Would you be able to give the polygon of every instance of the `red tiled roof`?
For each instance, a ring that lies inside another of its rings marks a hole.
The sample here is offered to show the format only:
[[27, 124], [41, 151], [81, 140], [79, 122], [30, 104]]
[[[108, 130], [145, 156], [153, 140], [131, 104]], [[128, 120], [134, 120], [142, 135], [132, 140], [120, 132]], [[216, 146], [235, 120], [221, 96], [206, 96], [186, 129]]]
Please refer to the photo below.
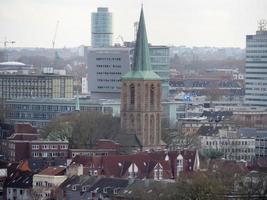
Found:
[[39, 134], [31, 134], [19, 133], [15, 133], [8, 138], [10, 140], [29, 140], [27, 141], [35, 140], [39, 139]]
[[141, 152], [136, 154], [124, 155], [93, 156], [91, 157], [81, 156], [77, 156], [73, 159], [73, 163], [77, 163], [82, 164], [86, 167], [92, 170], [97, 170], [99, 174], [103, 174], [107, 176], [124, 177], [128, 176], [128, 169], [133, 162], [137, 166], [138, 170], [138, 178], [150, 178], [154, 176], [153, 171], [155, 167], [158, 163], [162, 166], [163, 170], [163, 178], [176, 178], [176, 171], [177, 157], [180, 153], [183, 157], [184, 167], [184, 172], [190, 172], [194, 170], [196, 151], [191, 151], [185, 150], [180, 152], [153, 152], [149, 153], [145, 152]]
[[64, 167], [47, 167], [47, 168], [43, 170], [38, 174], [41, 175], [52, 175], [50, 176], [64, 175], [65, 171], [66, 168]]
[[15, 125], [15, 133], [28, 133], [37, 134], [37, 129], [34, 127], [29, 123], [19, 123]]

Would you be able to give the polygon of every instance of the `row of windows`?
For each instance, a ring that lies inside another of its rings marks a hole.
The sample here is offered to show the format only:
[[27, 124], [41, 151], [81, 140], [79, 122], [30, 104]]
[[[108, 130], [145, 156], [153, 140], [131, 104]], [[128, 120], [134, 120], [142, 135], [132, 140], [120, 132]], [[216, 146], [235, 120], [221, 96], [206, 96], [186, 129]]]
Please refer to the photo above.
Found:
[[267, 50], [247, 50], [246, 53], [267, 53]]
[[33, 144], [32, 147], [32, 149], [36, 150], [40, 148], [45, 149], [58, 149], [59, 146], [60, 148], [61, 149], [67, 149], [68, 147], [68, 145], [39, 145]]
[[254, 44], [247, 44], [247, 48], [250, 47], [267, 47], [267, 44], [256, 43]]
[[32, 155], [32, 157], [36, 157], [34, 158], [41, 157], [45, 158], [48, 157], [64, 157], [68, 155], [64, 152], [33, 152]]
[[120, 89], [120, 87], [110, 86], [97, 86], [98, 89], [116, 89], [114, 88], [119, 89]]
[[102, 58], [96, 58], [96, 60], [103, 60], [110, 61], [111, 60], [115, 61], [119, 61], [122, 59], [120, 58], [112, 58], [104, 57]]
[[102, 82], [121, 82], [121, 80], [119, 79], [97, 79], [97, 81]]
[[246, 85], [256, 85], [260, 86], [267, 85], [267, 83], [259, 82], [246, 82]]
[[259, 55], [247, 55], [246, 58], [257, 58], [255, 59], [267, 58], [267, 56]]
[[225, 145], [253, 145], [254, 143], [254, 141], [206, 141], [206, 145], [210, 145], [208, 146], [215, 145], [220, 145], [218, 144]]
[[101, 74], [102, 75], [103, 74], [108, 75], [112, 74], [113, 75], [118, 74], [116, 75], [121, 75], [123, 73], [119, 72], [97, 72], [97, 74]]

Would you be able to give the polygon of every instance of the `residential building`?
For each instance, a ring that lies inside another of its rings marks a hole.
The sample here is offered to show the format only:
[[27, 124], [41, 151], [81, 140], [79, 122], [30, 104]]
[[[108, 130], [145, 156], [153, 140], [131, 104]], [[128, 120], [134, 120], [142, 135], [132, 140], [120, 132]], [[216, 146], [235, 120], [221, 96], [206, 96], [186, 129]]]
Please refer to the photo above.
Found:
[[143, 147], [143, 150], [148, 149], [161, 149], [164, 145], [161, 139], [161, 78], [151, 68], [147, 38], [143, 10], [142, 8], [141, 12], [137, 36], [134, 53], [132, 71], [129, 72], [122, 77], [121, 107], [120, 117], [121, 115], [121, 129], [126, 134], [136, 134]]
[[4, 195], [4, 199], [11, 200], [17, 200], [15, 199], [21, 200], [25, 200], [32, 199], [32, 190], [31, 192], [32, 186], [32, 181], [33, 173], [30, 169], [27, 162], [22, 162], [9, 174], [8, 174], [7, 178], [4, 184], [4, 188], [5, 190]]
[[112, 46], [113, 40], [113, 24], [112, 17], [113, 19], [112, 13], [110, 13], [106, 7], [99, 7], [98, 9], [97, 7], [97, 12], [92, 13], [91, 16], [91, 46], [94, 47], [105, 47]]
[[247, 107], [242, 107], [244, 108], [235, 109], [237, 110], [233, 111], [233, 116], [232, 118], [235, 122], [244, 127], [248, 127], [262, 129], [267, 128], [267, 123], [266, 125], [267, 119], [267, 112], [266, 108], [262, 107], [253, 108]]
[[245, 78], [245, 104], [251, 106], [262, 106], [267, 107], [267, 36], [266, 23], [261, 23], [258, 30], [255, 35], [246, 35], [246, 55]]
[[251, 160], [255, 158], [255, 138], [230, 138], [215, 136], [200, 136], [201, 146], [202, 149], [206, 149], [207, 150], [211, 149], [213, 150], [217, 150], [223, 153], [223, 157], [226, 159], [233, 160], [240, 160], [253, 161]]
[[127, 73], [130, 69], [130, 48], [120, 47], [112, 47], [108, 48], [87, 48], [87, 54], [88, 80], [88, 88], [91, 93], [117, 93], [117, 97], [119, 97], [121, 89], [121, 76]]
[[69, 145], [68, 141], [58, 141], [44, 140], [40, 139], [40, 136], [37, 132], [36, 128], [34, 128], [29, 124], [18, 124], [19, 128], [15, 127], [15, 132], [9, 137], [1, 141], [1, 147], [2, 153], [7, 159], [11, 161], [16, 162], [27, 159], [32, 170], [36, 171], [43, 168], [45, 166], [65, 165], [68, 157], [68, 153]]
[[32, 98], [73, 98], [73, 77], [68, 75], [46, 74], [25, 74], [27, 75], [19, 74], [0, 74], [0, 98], [5, 99], [9, 99]]
[[69, 149], [69, 157], [72, 158], [73, 158], [78, 155], [86, 156], [105, 155], [116, 155], [120, 153], [121, 149], [121, 145], [118, 143], [112, 140], [104, 139], [99, 139], [101, 140], [97, 140], [96, 143], [92, 149]]
[[262, 157], [266, 159], [267, 157], [267, 135], [265, 132], [264, 136], [260, 137], [258, 137], [254, 140], [256, 140], [255, 143], [255, 153], [256, 157]]
[[62, 199], [69, 200], [78, 199], [82, 200], [82, 195], [89, 190], [89, 187], [95, 182], [97, 178], [93, 176], [86, 175], [82, 175], [78, 176], [79, 175], [75, 175], [71, 176], [67, 179], [60, 185], [58, 195], [58, 199]]
[[180, 173], [188, 173], [196, 171], [199, 169], [199, 162], [198, 151], [183, 150], [181, 151], [175, 151], [165, 152], [161, 151], [155, 152], [141, 152], [133, 154], [123, 155], [92, 156], [81, 156], [77, 155], [72, 161], [70, 165], [83, 165], [83, 174], [93, 176], [101, 176], [122, 178], [139, 179], [153, 179], [157, 180], [170, 179], [174, 179], [180, 175]]
[[127, 186], [128, 186], [130, 181], [127, 179], [107, 177], [96, 178], [91, 176], [72, 176], [65, 181], [60, 185], [60, 189], [58, 193], [58, 199], [63, 199], [63, 198], [67, 200], [78, 199], [82, 200], [93, 199], [114, 199], [119, 193], [121, 191]]
[[35, 193], [35, 197], [40, 197], [40, 199], [51, 199], [55, 198], [57, 189], [63, 181], [64, 182], [67, 178], [67, 177], [65, 174], [65, 167], [47, 167], [47, 168], [43, 170], [39, 173], [34, 175], [32, 184], [34, 193]]

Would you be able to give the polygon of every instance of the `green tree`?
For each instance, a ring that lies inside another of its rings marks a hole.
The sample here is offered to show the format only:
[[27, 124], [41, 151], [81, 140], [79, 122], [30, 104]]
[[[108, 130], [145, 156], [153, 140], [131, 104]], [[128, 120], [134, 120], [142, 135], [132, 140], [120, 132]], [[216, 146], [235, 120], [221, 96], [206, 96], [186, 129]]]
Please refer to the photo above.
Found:
[[70, 143], [71, 148], [85, 148], [92, 147], [95, 143], [97, 139], [113, 139], [120, 131], [120, 118], [111, 116], [112, 115], [95, 112], [78, 112], [76, 113], [72, 113], [65, 115], [60, 116], [51, 121], [41, 132], [42, 136], [49, 139], [68, 139]]

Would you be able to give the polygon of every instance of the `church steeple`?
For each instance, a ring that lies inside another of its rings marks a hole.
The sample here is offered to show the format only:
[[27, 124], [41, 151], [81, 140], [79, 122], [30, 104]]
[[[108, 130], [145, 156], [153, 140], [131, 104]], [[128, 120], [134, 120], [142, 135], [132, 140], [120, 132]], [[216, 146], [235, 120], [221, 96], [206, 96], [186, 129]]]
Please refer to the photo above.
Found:
[[132, 71], [151, 71], [151, 65], [150, 60], [148, 43], [146, 29], [144, 16], [143, 7], [142, 7], [139, 21], [138, 30], [136, 39], [133, 63], [133, 67]]
[[142, 6], [141, 10], [137, 34], [135, 46], [132, 70], [122, 77], [122, 79], [127, 80], [134, 80], [132, 79], [139, 80], [160, 80], [160, 77], [152, 70], [150, 60], [149, 49], [147, 36], [145, 22], [143, 8]]
[[132, 71], [131, 71], [122, 77], [121, 106], [121, 125], [122, 131], [126, 134], [134, 134], [139, 139], [140, 143], [143, 147], [143, 150], [152, 149], [156, 150], [164, 146], [161, 140], [161, 102], [160, 104], [161, 96], [161, 79], [151, 68], [149, 51], [143, 9], [142, 7], [141, 11], [138, 30], [136, 40]]

